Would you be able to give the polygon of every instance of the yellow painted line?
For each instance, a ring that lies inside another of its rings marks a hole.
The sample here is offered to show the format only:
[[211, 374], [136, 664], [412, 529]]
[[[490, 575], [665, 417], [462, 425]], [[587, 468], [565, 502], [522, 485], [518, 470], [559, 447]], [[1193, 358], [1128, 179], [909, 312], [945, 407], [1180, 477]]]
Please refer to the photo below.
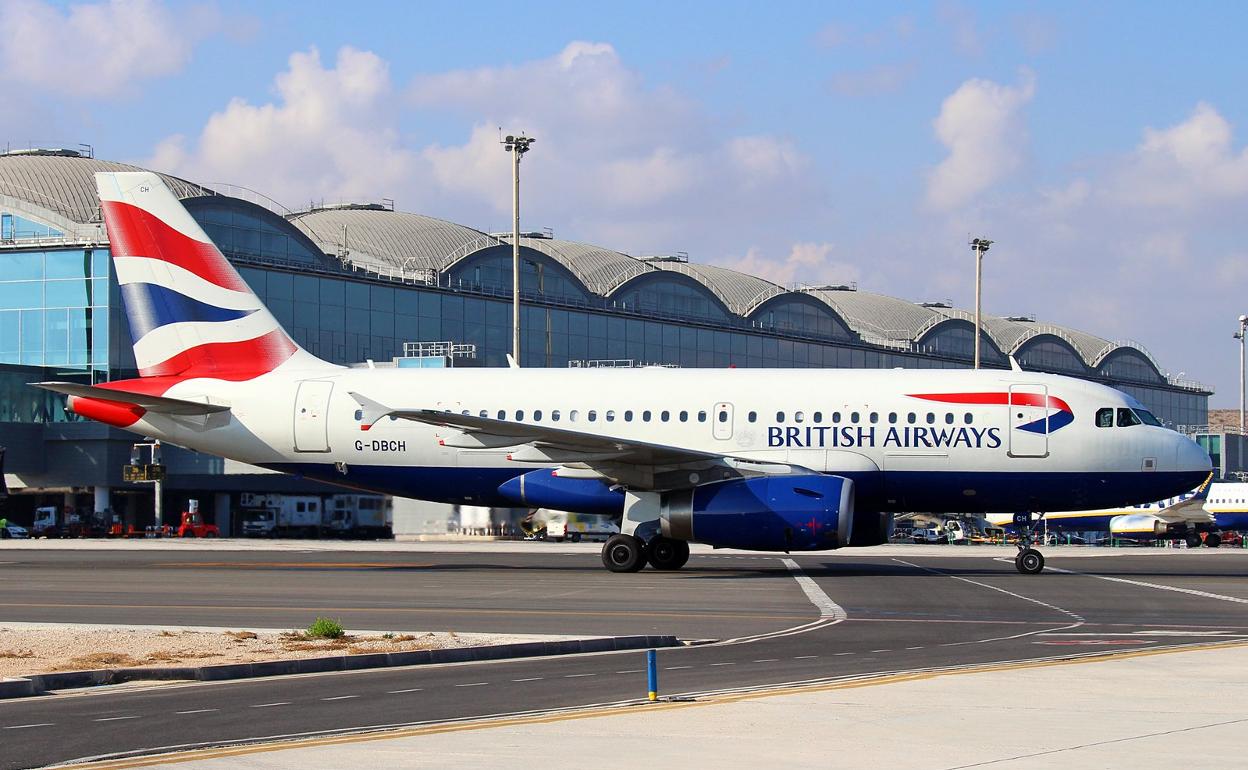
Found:
[[[494, 609], [400, 607], [353, 607], [237, 605], [203, 605], [179, 604], [178, 609], [189, 611], [202, 610], [288, 611], [307, 612], [331, 612], [338, 613], [373, 612], [428, 614], [439, 613], [458, 615], [547, 616], [650, 618], [672, 618], [687, 619], [693, 616], [703, 619], [804, 620], [811, 620], [811, 615], [775, 615], [771, 614], [679, 612], [572, 610]], [[35, 603], [5, 602], [0, 604], [0, 608], [79, 609], [89, 608], [112, 609], [168, 609], [167, 605], [121, 604], [91, 603]]]
[[506, 727], [544, 724], [616, 715], [641, 708], [648, 711], [681, 709], [733, 703], [765, 698], [862, 688], [963, 675], [1022, 670], [1111, 661], [1178, 653], [1248, 647], [1248, 642], [1228, 642], [1194, 647], [1147, 650], [1119, 651], [1070, 659], [989, 664], [951, 670], [895, 674], [845, 682], [784, 687], [764, 691], [715, 696], [697, 701], [602, 707], [564, 713], [477, 721], [464, 723], [432, 725], [367, 733], [223, 748], [204, 749], [160, 755], [77, 765], [92, 770], [119, 770], [224, 758], [301, 748], [320, 747]]

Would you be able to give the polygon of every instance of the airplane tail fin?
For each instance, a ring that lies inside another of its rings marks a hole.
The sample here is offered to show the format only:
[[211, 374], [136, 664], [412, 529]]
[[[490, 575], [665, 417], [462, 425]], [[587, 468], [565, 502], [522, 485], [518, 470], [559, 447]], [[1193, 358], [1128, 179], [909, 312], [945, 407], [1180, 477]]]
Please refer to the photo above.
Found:
[[315, 365], [318, 361], [294, 342], [159, 177], [152, 172], [102, 172], [95, 175], [114, 264], [132, 337], [137, 366], [142, 377], [205, 377], [243, 381], [271, 371], [289, 361], [302, 359]]

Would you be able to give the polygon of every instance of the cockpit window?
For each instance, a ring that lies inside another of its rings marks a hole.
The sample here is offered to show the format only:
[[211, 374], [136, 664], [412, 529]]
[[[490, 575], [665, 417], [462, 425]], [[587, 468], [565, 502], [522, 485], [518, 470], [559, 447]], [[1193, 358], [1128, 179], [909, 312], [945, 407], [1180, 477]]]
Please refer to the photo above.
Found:
[[1129, 408], [1117, 408], [1117, 423], [1118, 427], [1126, 427], [1141, 424], [1140, 418]]
[[1134, 411], [1143, 423], [1148, 425], [1161, 427], [1162, 425], [1160, 421], [1148, 410], [1136, 408]]
[[1101, 408], [1096, 413], [1096, 427], [1105, 428], [1113, 427], [1114, 421], [1114, 408]]

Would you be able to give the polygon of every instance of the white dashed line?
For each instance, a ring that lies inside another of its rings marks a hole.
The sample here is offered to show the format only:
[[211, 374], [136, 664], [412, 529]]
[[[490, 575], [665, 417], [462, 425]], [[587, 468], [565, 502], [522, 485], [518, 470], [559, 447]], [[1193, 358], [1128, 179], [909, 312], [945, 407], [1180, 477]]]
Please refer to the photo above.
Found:
[[487, 682], [478, 682], [474, 683], [470, 683], [456, 684], [455, 687], [469, 687], [484, 686], [490, 684]]
[[836, 656], [843, 656], [855, 654], [854, 652], [842, 652], [838, 653], [835, 653]]
[[523, 682], [538, 681], [544, 679], [544, 677], [530, 677], [532, 678], [513, 679], [512, 682]]
[[423, 688], [410, 688], [406, 689], [402, 689], [393, 691], [387, 691], [387, 694], [401, 694], [405, 693], [418, 692], [423, 690]]
[[1047, 567], [1047, 569], [1057, 572], [1091, 577], [1107, 581], [1191, 595], [1200, 597], [1241, 604], [1248, 604], [1248, 599], [1192, 589], [1108, 576], [1051, 567]]
[[178, 711], [174, 714], [185, 715], [214, 712], [219, 711], [219, 709], [211, 708], [213, 709], [201, 709]]
[[321, 701], [335, 701], [348, 699], [352, 699], [360, 697], [359, 695], [345, 695], [343, 696], [338, 696], [322, 698]]
[[779, 660], [777, 659], [759, 659], [752, 662], [757, 663], [777, 662]]
[[904, 648], [909, 651], [916, 650], [920, 650], [925, 648], [922, 646], [914, 646], [910, 647]]
[[582, 674], [565, 675], [564, 678], [573, 678], [590, 677], [598, 675], [594, 673], [584, 673]]
[[642, 669], [637, 669], [633, 670], [627, 670], [614, 672], [617, 674], [631, 674], [642, 673], [645, 671]]
[[693, 667], [691, 666], [671, 666], [669, 667], [665, 667], [665, 670], [671, 670], [688, 669]]
[[33, 724], [29, 724], [5, 726], [1, 729], [9, 730], [13, 730], [33, 728], [52, 726], [54, 726], [54, 723], [37, 723]]
[[796, 656], [793, 658], [794, 660], [809, 659], [814, 659], [820, 657], [816, 655], [804, 655], [802, 656]]
[[130, 715], [128, 716], [122, 716], [103, 718], [98, 718], [91, 721], [100, 722], [115, 721], [135, 719], [140, 717], [137, 715]]
[[272, 702], [274, 703], [257, 704], [251, 705], [250, 708], [262, 708], [275, 707], [287, 705], [290, 705], [290, 702]]
[[727, 666], [736, 665], [736, 662], [721, 662], [717, 663], [708, 664], [711, 666]]
[[870, 652], [875, 653], [887, 653], [893, 651], [890, 649], [876, 649], [878, 650], [873, 650]]

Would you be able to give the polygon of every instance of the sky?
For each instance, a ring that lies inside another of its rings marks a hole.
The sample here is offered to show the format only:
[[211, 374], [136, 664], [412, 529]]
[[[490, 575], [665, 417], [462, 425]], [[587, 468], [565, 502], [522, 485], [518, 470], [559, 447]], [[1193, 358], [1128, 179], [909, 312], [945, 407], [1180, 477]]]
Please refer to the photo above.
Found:
[[371, 3], [118, 0], [74, 4], [0, 0], [0, 142], [10, 147], [91, 145], [98, 158], [129, 162], [199, 181], [247, 186], [294, 210], [314, 202], [394, 200], [396, 207], [492, 231], [510, 229], [510, 160], [499, 144], [500, 130], [537, 138], [522, 164], [522, 227], [641, 255], [687, 252], [691, 260], [753, 272], [785, 285], [856, 282], [862, 290], [971, 308], [974, 302], [972, 236], [995, 240], [985, 260], [984, 312], [1032, 317], [1147, 347], [1165, 373], [1214, 386], [1213, 408], [1238, 406], [1238, 315], [1248, 312], [1248, 195], [1247, 4], [1235, 2], [973, 3], [692, 2], [578, 3], [417, 2]]

